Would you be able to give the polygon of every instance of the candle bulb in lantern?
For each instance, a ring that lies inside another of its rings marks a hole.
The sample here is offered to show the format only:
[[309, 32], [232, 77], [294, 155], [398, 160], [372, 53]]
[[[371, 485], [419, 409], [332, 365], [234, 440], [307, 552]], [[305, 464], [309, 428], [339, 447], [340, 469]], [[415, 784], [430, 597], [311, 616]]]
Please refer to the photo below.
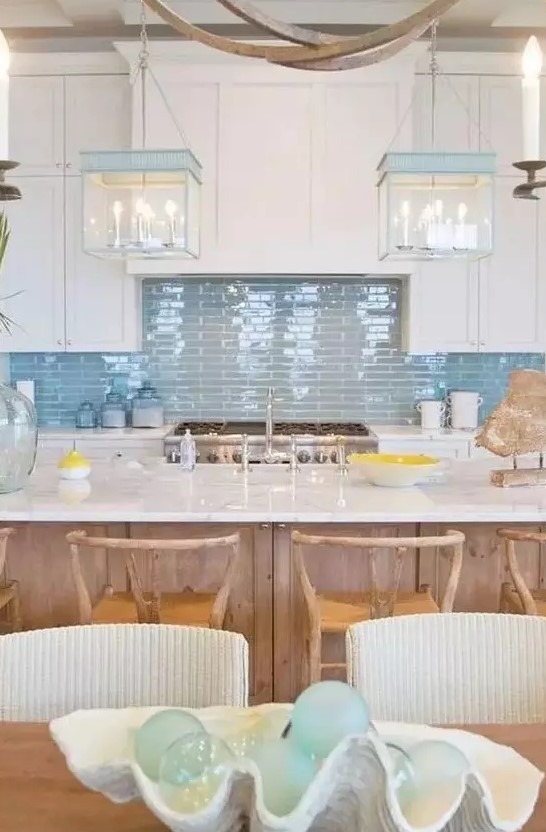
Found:
[[522, 61], [523, 78], [522, 82], [523, 104], [523, 160], [536, 161], [540, 159], [540, 78], [543, 57], [541, 49], [536, 36], [531, 36], [524, 51]]
[[112, 209], [114, 217], [114, 247], [120, 247], [121, 243], [120, 228], [120, 220], [124, 209], [121, 201], [117, 200], [113, 203]]
[[148, 203], [145, 203], [143, 209], [142, 213], [144, 221], [144, 236], [146, 244], [150, 244], [152, 237], [152, 221], [155, 215], [151, 207]]
[[9, 95], [9, 74], [8, 74], [10, 59], [9, 47], [5, 37], [0, 29], [0, 160], [5, 160], [9, 159], [8, 149], [9, 143], [8, 135]]
[[169, 226], [170, 236], [169, 245], [174, 246], [176, 242], [176, 221], [175, 217], [177, 210], [177, 204], [172, 200], [167, 200], [165, 207], [165, 211], [169, 219]]
[[137, 229], [137, 244], [144, 244], [145, 240], [144, 227], [144, 216], [145, 208], [146, 204], [143, 198], [139, 198], [136, 202], [135, 206]]

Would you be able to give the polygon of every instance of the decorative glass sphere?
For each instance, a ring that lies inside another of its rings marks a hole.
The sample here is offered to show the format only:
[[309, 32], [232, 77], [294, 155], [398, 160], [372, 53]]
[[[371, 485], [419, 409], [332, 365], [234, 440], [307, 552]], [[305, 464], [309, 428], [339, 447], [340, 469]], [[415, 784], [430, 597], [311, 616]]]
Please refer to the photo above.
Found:
[[279, 816], [287, 815], [295, 808], [314, 777], [317, 769], [313, 760], [290, 742], [281, 739], [277, 740], [266, 740], [249, 751], [249, 756], [256, 764], [261, 774], [263, 799], [266, 807], [272, 814]]
[[33, 404], [25, 395], [4, 384], [0, 384], [0, 493], [9, 493], [23, 488], [34, 468], [36, 456], [37, 442], [37, 427], [36, 412]]
[[161, 758], [168, 747], [182, 736], [204, 730], [202, 723], [193, 715], [181, 709], [167, 709], [159, 712], [150, 717], [136, 732], [134, 742], [135, 759], [142, 771], [151, 779], [157, 782]]
[[289, 719], [289, 709], [271, 709], [271, 711], [250, 716], [244, 721], [244, 728], [225, 737], [226, 741], [237, 757], [243, 757], [248, 756], [254, 747], [267, 740], [280, 739]]
[[344, 683], [336, 681], [322, 681], [306, 689], [297, 699], [291, 717], [290, 741], [310, 757], [325, 758], [346, 736], [353, 735], [366, 734], [371, 726], [368, 708], [364, 699], [355, 689]]
[[163, 754], [159, 768], [159, 787], [160, 793], [166, 804], [175, 811], [187, 814], [195, 813], [205, 808], [213, 797], [230, 770], [235, 757], [232, 751], [224, 741], [203, 731], [184, 736], [173, 743]]
[[428, 740], [416, 744], [409, 749], [405, 755], [398, 753], [394, 763], [394, 783], [400, 807], [407, 820], [415, 821], [420, 825], [426, 825], [426, 819], [429, 814], [433, 817], [440, 803], [445, 803], [447, 808], [456, 798], [463, 786], [463, 779], [469, 769], [469, 763], [465, 755], [456, 747], [445, 741]]

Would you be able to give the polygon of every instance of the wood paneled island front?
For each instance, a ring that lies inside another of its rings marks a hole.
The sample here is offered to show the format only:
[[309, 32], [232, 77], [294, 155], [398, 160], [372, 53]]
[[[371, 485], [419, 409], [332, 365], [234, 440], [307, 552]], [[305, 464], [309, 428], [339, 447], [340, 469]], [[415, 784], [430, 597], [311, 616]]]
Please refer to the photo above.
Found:
[[[454, 609], [464, 611], [497, 611], [501, 583], [507, 579], [502, 544], [495, 531], [500, 527], [546, 529], [546, 488], [497, 489], [489, 485], [489, 461], [454, 463], [440, 480], [409, 489], [381, 489], [362, 482], [353, 468], [344, 478], [332, 467], [306, 467], [294, 475], [282, 467], [261, 465], [246, 475], [231, 466], [200, 466], [191, 474], [157, 459], [144, 463], [95, 463], [88, 486], [61, 484], [55, 466], [39, 466], [23, 492], [0, 496], [0, 523], [17, 529], [8, 546], [7, 579], [19, 581], [24, 628], [67, 625], [77, 622], [77, 608], [66, 534], [78, 528], [99, 536], [137, 538], [196, 538], [220, 536], [237, 531], [241, 534], [241, 562], [229, 609], [229, 627], [246, 635], [251, 647], [252, 698], [256, 702], [291, 700], [302, 687], [301, 599], [294, 577], [291, 543], [291, 529], [327, 535], [408, 536], [438, 534], [448, 529], [460, 529], [466, 536], [465, 558]], [[326, 546], [307, 564], [312, 583], [320, 590], [355, 591], [368, 587], [368, 573], [355, 553]], [[209, 591], [219, 585], [224, 565], [217, 553], [162, 554], [162, 586], [167, 590], [188, 587]], [[400, 587], [412, 590], [429, 583], [436, 595], [441, 592], [449, 567], [443, 554], [408, 552]], [[116, 554], [90, 550], [82, 560], [86, 582], [93, 597], [108, 583], [122, 591], [127, 583], [124, 563]], [[543, 587], [546, 567], [544, 547], [538, 543], [522, 543], [518, 549], [523, 573], [530, 587]], [[337, 657], [341, 647], [338, 641], [323, 647]], [[391, 568], [385, 551], [385, 569]]]

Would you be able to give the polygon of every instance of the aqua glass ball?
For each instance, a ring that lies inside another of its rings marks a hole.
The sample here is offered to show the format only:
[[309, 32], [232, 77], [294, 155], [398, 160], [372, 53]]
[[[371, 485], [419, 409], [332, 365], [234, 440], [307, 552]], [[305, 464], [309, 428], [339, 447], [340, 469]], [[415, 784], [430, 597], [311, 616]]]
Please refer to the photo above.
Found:
[[370, 719], [367, 704], [361, 695], [353, 688], [343, 682], [333, 681], [322, 681], [306, 689], [297, 699], [292, 712], [289, 740], [308, 756], [323, 759], [347, 736], [367, 734], [370, 726]]
[[134, 739], [134, 752], [136, 761], [141, 769], [151, 779], [157, 782], [161, 758], [168, 747], [178, 739], [186, 734], [204, 731], [202, 723], [194, 716], [188, 712], [181, 709], [165, 709], [153, 715], [136, 731]]
[[313, 760], [291, 743], [284, 740], [266, 740], [249, 751], [249, 756], [255, 763], [261, 775], [263, 800], [266, 807], [271, 813], [277, 816], [285, 816], [295, 809], [316, 774], [317, 768]]
[[428, 740], [416, 744], [409, 748], [405, 755], [398, 753], [394, 761], [394, 785], [401, 810], [407, 816], [414, 817], [419, 806], [426, 809], [426, 801], [432, 798], [436, 801], [444, 798], [447, 805], [456, 798], [462, 787], [464, 777], [469, 769], [468, 759], [459, 749], [445, 741]]
[[223, 781], [231, 770], [235, 758], [233, 752], [223, 740], [203, 731], [187, 735], [174, 742], [163, 754], [159, 768], [159, 791], [166, 804], [175, 811], [186, 814], [192, 814], [205, 808], [212, 799]]

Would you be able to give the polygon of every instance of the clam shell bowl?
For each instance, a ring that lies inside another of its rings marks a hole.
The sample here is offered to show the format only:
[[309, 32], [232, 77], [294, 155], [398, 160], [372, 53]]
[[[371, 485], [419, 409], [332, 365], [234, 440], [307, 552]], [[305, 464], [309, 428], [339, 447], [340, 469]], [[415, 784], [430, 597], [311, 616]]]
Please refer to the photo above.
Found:
[[[78, 711], [50, 722], [51, 735], [65, 756], [68, 768], [86, 787], [102, 793], [114, 802], [121, 803], [141, 798], [156, 817], [173, 832], [237, 832], [246, 827], [252, 832], [404, 832], [434, 832], [445, 829], [449, 832], [514, 832], [522, 827], [533, 812], [543, 774], [511, 748], [499, 745], [481, 736], [458, 730], [399, 723], [376, 723], [377, 734], [347, 738], [326, 759], [295, 810], [284, 817], [273, 816], [264, 806], [260, 775], [252, 762], [240, 758], [207, 807], [196, 814], [184, 815], [172, 811], [162, 799], [157, 784], [146, 777], [134, 760], [132, 748], [135, 730], [161, 707]], [[433, 794], [409, 821], [402, 814], [393, 784], [393, 758], [384, 741], [390, 741], [405, 749], [426, 738], [449, 742], [463, 752], [469, 761], [469, 770], [456, 792]], [[264, 705], [246, 709], [220, 707], [192, 710], [210, 733], [226, 739], [256, 724], [257, 717], [263, 716], [273, 736], [278, 737], [290, 718], [291, 705]]]

